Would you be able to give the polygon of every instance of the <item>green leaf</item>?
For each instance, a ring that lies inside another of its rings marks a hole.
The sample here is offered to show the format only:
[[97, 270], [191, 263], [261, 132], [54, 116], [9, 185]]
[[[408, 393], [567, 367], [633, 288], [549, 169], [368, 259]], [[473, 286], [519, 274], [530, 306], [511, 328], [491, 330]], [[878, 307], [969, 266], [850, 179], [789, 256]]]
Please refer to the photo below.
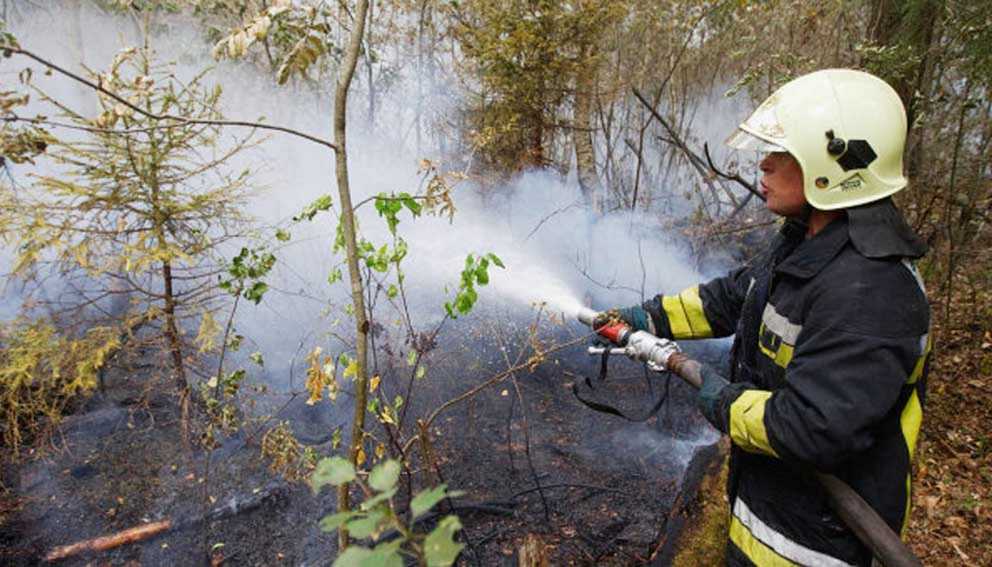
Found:
[[388, 460], [381, 463], [374, 468], [369, 475], [369, 485], [377, 491], [384, 492], [393, 488], [398, 480], [400, 472], [400, 466], [398, 462], [394, 460]]
[[268, 287], [266, 283], [259, 281], [253, 284], [249, 289], [244, 292], [244, 297], [256, 304], [260, 302]]
[[348, 378], [357, 376], [358, 368], [357, 359], [350, 361], [343, 372], [343, 377]]
[[400, 547], [405, 542], [401, 539], [395, 539], [395, 540], [381, 543], [375, 547], [371, 556], [362, 563], [363, 567], [403, 567], [403, 560], [399, 552]]
[[339, 528], [340, 526], [353, 519], [361, 513], [348, 510], [347, 512], [341, 512], [326, 516], [320, 520], [319, 525], [322, 532], [331, 532]]
[[332, 204], [332, 199], [330, 195], [326, 194], [319, 197], [303, 209], [300, 214], [293, 217], [294, 221], [298, 222], [302, 220], [310, 221], [315, 217], [318, 212], [325, 211], [331, 208]]
[[394, 496], [397, 491], [395, 487], [379, 494], [361, 503], [361, 509], [366, 511], [372, 509], [381, 503], [386, 501]]
[[348, 460], [338, 456], [322, 459], [318, 462], [311, 479], [311, 486], [315, 494], [318, 493], [322, 487], [329, 484], [333, 486], [338, 486], [356, 479], [356, 474], [354, 468]]
[[337, 282], [341, 280], [343, 276], [340, 268], [336, 268], [332, 270], [327, 279], [328, 283], [332, 285]]
[[422, 210], [422, 206], [412, 197], [407, 193], [402, 193], [400, 194], [402, 205], [406, 207], [415, 217], [420, 215]]
[[365, 517], [349, 521], [346, 526], [347, 529], [352, 536], [358, 539], [363, 539], [378, 533], [385, 518], [385, 514], [377, 510], [373, 510]]
[[261, 352], [255, 351], [257, 352], [252, 353], [249, 357], [251, 361], [259, 366], [264, 366], [264, 361], [263, 356]]
[[428, 567], [446, 567], [453, 565], [464, 545], [454, 541], [454, 536], [462, 527], [459, 520], [456, 516], [446, 516], [426, 538], [424, 542], [424, 553]]
[[391, 284], [388, 288], [386, 293], [388, 298], [391, 299], [395, 298], [398, 295], [399, 291], [396, 285], [395, 284]]
[[500, 268], [505, 270], [505, 266], [499, 257], [492, 253], [487, 253], [486, 258], [488, 259], [494, 264]]
[[428, 511], [445, 498], [446, 484], [442, 484], [433, 488], [419, 492], [410, 502], [410, 509], [414, 520]]
[[483, 266], [479, 266], [475, 271], [476, 279], [479, 285], [487, 285], [489, 282], [489, 277], [487, 269]]
[[415, 350], [409, 350], [406, 359], [408, 366], [412, 366], [416, 364], [417, 358], [417, 354]]
[[415, 378], [418, 379], [423, 379], [426, 375], [426, 365], [422, 365], [417, 368], [417, 369], [415, 373]]
[[370, 549], [355, 545], [350, 545], [344, 552], [340, 554], [334, 562], [332, 567], [365, 567], [366, 561], [372, 557], [373, 551]]
[[278, 241], [285, 242], [290, 240], [291, 236], [289, 232], [281, 229], [277, 229], [275, 233], [275, 237]]

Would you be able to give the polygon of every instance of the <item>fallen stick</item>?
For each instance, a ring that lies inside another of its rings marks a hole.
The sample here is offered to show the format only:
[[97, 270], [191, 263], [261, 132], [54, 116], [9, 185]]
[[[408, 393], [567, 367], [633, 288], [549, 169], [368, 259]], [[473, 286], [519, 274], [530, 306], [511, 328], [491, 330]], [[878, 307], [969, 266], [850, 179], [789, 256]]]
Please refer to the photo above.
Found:
[[135, 527], [110, 535], [57, 547], [45, 556], [45, 561], [52, 562], [67, 558], [85, 552], [95, 552], [109, 550], [127, 544], [144, 540], [171, 529], [173, 524], [171, 520], [167, 519]]
[[211, 522], [230, 517], [258, 508], [271, 499], [285, 493], [288, 488], [286, 483], [279, 481], [273, 481], [257, 492], [239, 498], [235, 497], [203, 514], [197, 515], [181, 520], [166, 519], [126, 529], [112, 534], [57, 547], [45, 556], [45, 562], [54, 562], [86, 552], [98, 552], [105, 551], [128, 544], [140, 542], [170, 531], [188, 528], [204, 522]]

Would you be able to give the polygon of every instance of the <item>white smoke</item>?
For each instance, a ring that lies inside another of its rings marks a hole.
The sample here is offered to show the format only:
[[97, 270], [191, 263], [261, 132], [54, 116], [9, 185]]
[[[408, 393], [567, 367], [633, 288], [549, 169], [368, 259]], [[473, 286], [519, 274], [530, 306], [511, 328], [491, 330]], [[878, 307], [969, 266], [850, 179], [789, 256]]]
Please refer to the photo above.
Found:
[[[672, 292], [703, 279], [688, 251], [681, 245], [678, 236], [661, 232], [656, 214], [639, 212], [596, 217], [584, 206], [574, 178], [564, 179], [551, 173], [526, 173], [496, 194], [481, 195], [469, 182], [458, 186], [453, 194], [458, 211], [453, 218], [426, 216], [414, 220], [402, 212], [398, 231], [411, 247], [404, 265], [408, 298], [414, 319], [428, 323], [443, 316], [442, 304], [451, 298], [467, 253], [494, 253], [505, 262], [506, 270], [490, 268], [491, 284], [479, 290], [484, 305], [547, 303], [550, 309], [570, 312], [589, 295], [597, 307], [632, 305], [661, 292]], [[277, 251], [278, 261], [270, 282], [273, 288], [260, 305], [242, 305], [236, 326], [271, 363], [270, 373], [286, 375], [290, 359], [311, 346], [343, 339], [333, 349], [339, 352], [347, 347], [350, 323], [344, 312], [349, 290], [342, 256], [331, 252], [335, 220], [328, 213], [307, 224], [289, 226], [294, 239]], [[176, 61], [178, 75], [188, 78], [210, 64], [217, 66], [207, 79], [224, 87], [223, 110], [228, 119], [263, 120], [331, 139], [332, 83], [321, 94], [300, 86], [278, 87], [270, 75], [245, 62], [214, 62], [200, 31], [180, 17], [160, 17], [155, 20], [150, 41], [161, 61]], [[232, 171], [252, 167], [259, 190], [250, 210], [263, 225], [288, 227], [287, 220], [318, 196], [329, 193], [337, 204], [333, 155], [325, 148], [292, 136], [270, 134], [266, 141], [231, 164]], [[64, 8], [26, 10], [9, 24], [24, 46], [72, 70], [105, 68], [120, 48], [142, 44], [139, 24], [126, 17], [109, 15], [79, 2]], [[421, 183], [420, 159], [404, 141], [411, 123], [409, 79], [389, 99], [392, 105], [380, 109], [380, 116], [395, 116], [395, 125], [383, 117], [372, 131], [356, 111], [351, 118], [348, 145], [353, 202], [358, 203], [381, 192], [415, 192]], [[42, 68], [34, 64], [36, 84], [77, 110], [92, 114], [96, 108], [95, 93], [58, 75], [45, 76]], [[392, 241], [385, 224], [369, 202], [358, 212], [362, 235], [378, 245]], [[734, 121], [711, 114], [706, 131], [730, 131]], [[6, 59], [0, 71], [6, 83], [27, 61]], [[679, 192], [671, 192], [669, 209], [687, 213], [690, 204]], [[336, 265], [345, 271], [345, 280], [331, 286], [325, 280]], [[30, 166], [12, 166], [13, 174], [27, 183]], [[446, 99], [432, 109], [444, 113]]]

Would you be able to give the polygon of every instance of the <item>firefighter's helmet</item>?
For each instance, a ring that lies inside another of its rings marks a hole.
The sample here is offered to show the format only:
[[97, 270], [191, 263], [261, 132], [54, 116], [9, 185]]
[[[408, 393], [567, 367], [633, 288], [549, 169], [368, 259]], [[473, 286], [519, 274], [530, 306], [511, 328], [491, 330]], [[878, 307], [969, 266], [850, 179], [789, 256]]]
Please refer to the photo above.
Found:
[[898, 95], [886, 82], [866, 72], [847, 69], [827, 69], [801, 76], [783, 85], [762, 103], [727, 140], [727, 145], [737, 149], [749, 149], [768, 152], [789, 151], [802, 167], [806, 200], [815, 208], [829, 210], [851, 207], [876, 201], [898, 192], [906, 186], [902, 161], [907, 129], [905, 109]]

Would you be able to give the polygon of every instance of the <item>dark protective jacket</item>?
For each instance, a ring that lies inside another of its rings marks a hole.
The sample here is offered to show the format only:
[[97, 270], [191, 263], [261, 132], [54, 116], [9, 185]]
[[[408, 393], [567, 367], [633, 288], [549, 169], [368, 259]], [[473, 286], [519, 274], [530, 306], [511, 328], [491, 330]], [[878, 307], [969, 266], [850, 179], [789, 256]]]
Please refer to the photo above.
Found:
[[677, 339], [736, 336], [731, 361], [731, 382], [721, 399], [727, 430], [733, 442], [728, 490], [732, 511], [728, 557], [729, 565], [870, 565], [872, 556], [830, 508], [824, 489], [802, 470], [811, 468], [836, 475], [857, 491], [898, 534], [904, 527], [909, 514], [911, 461], [921, 423], [929, 350], [929, 306], [917, 269], [906, 256], [865, 257], [851, 241], [847, 218], [832, 221], [815, 236], [806, 240], [802, 225], [788, 221], [769, 250], [746, 267], [674, 296], [659, 296], [649, 310], [656, 333]]

